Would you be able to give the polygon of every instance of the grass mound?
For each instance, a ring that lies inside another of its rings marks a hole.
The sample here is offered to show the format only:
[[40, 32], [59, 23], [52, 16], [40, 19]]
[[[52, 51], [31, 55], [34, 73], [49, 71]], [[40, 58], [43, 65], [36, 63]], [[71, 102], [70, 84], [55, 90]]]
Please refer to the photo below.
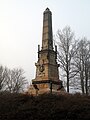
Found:
[[45, 94], [34, 97], [36, 96], [34, 96], [19, 94], [4, 93], [0, 93], [0, 120], [55, 120], [53, 119], [58, 120], [89, 120], [90, 118], [90, 96], [83, 96], [79, 94], [71, 95], [57, 95]]

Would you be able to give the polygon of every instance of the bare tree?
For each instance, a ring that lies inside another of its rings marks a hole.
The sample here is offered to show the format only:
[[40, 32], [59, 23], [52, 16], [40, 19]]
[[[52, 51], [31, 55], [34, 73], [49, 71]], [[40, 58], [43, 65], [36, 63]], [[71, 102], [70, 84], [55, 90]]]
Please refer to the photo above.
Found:
[[71, 67], [72, 58], [74, 54], [73, 47], [74, 49], [74, 44], [72, 44], [72, 42], [74, 39], [74, 34], [71, 30], [70, 27], [66, 27], [61, 31], [62, 30], [58, 30], [57, 34], [57, 38], [56, 43], [58, 47], [58, 62], [60, 63], [60, 67], [64, 72], [62, 73], [66, 73], [63, 75], [66, 77], [67, 83], [67, 92], [69, 92], [69, 82], [71, 77], [74, 77], [75, 74], [71, 75], [72, 72], [70, 71], [72, 70]]
[[74, 55], [73, 64], [75, 67], [75, 69], [78, 73], [79, 78], [78, 79], [80, 78], [81, 84], [82, 93], [84, 94], [84, 93], [88, 94], [88, 84], [89, 80], [88, 82], [89, 78], [89, 74], [90, 62], [90, 46], [89, 48], [90, 45], [89, 40], [88, 42], [86, 38], [84, 38], [79, 41], [77, 43], [76, 48], [78, 48], [74, 50], [77, 51], [75, 53], [77, 54]]
[[[87, 40], [86, 44], [85, 48], [86, 46], [85, 51], [85, 60], [84, 64], [85, 70], [85, 93], [88, 94], [88, 90], [89, 82], [89, 78], [90, 64], [90, 41], [89, 43]], [[85, 41], [86, 41], [86, 40], [85, 39]]]
[[4, 89], [5, 85], [5, 70], [3, 66], [0, 66], [0, 91]]
[[25, 76], [24, 75], [24, 70], [22, 69], [15, 69], [11, 70], [6, 68], [5, 71], [6, 87], [6, 91], [7, 90], [11, 92], [18, 93], [23, 91], [25, 86], [26, 83], [27, 85], [27, 81]]

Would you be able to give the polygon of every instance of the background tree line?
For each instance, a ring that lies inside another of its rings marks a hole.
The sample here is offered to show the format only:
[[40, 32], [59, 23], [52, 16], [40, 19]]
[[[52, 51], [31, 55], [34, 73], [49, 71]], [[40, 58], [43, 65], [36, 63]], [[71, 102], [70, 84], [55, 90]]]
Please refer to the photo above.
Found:
[[88, 92], [90, 85], [90, 41], [86, 38], [84, 37], [80, 39], [76, 39], [74, 34], [69, 26], [67, 26], [62, 30], [58, 30], [58, 31], [55, 38], [55, 44], [57, 45], [58, 49], [58, 61], [60, 64], [60, 74], [64, 80], [66, 80], [67, 93], [68, 91], [69, 93], [69, 87], [72, 86], [76, 87], [81, 88], [82, 93], [84, 94], [88, 94], [89, 90]]
[[7, 67], [0, 66], [0, 91], [7, 91], [12, 93], [16, 93], [23, 92], [25, 88], [26, 83], [27, 85], [27, 80], [25, 76], [24, 75], [24, 71], [25, 70], [21, 69], [16, 68], [18, 69], [12, 69], [12, 70], [7, 68]]
[[[90, 91], [89, 92], [90, 84], [90, 41], [86, 38], [84, 37], [80, 39], [76, 39], [74, 34], [69, 26], [67, 26], [62, 30], [58, 30], [57, 34], [56, 35], [55, 44], [57, 45], [58, 49], [58, 57], [57, 59], [60, 65], [60, 77], [61, 75], [63, 79], [60, 80], [64, 80], [66, 82], [67, 92], [69, 92], [70, 88], [70, 86], [74, 86], [75, 87], [80, 88], [83, 94], [88, 94]], [[6, 67], [0, 66], [0, 91], [8, 91], [12, 93], [16, 93], [21, 92], [24, 90], [26, 83], [27, 85], [27, 80], [25, 76], [24, 75], [24, 70], [22, 69], [13, 69], [11, 70]]]

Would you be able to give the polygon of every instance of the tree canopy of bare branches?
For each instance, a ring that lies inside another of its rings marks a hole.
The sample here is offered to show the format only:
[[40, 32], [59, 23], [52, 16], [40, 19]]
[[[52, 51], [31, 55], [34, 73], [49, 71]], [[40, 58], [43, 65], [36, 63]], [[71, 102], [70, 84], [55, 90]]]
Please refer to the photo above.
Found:
[[[81, 85], [81, 89], [83, 94], [88, 94], [88, 88], [90, 81], [90, 41], [85, 38], [85, 37], [81, 39], [75, 40], [75, 38], [74, 34], [71, 30], [71, 28], [67, 26], [68, 27], [66, 27], [62, 30], [58, 30], [56, 37], [56, 41], [55, 43], [58, 47], [58, 61], [60, 64], [60, 69], [62, 69], [63, 77], [66, 77], [67, 92], [69, 92], [69, 87], [71, 83], [75, 83], [77, 84], [76, 85], [80, 84]], [[76, 84], [74, 84], [72, 84], [74, 85]]]
[[0, 92], [5, 86], [5, 70], [3, 66], [0, 66]]
[[74, 50], [77, 51], [75, 53], [77, 54], [74, 55], [73, 62], [73, 66], [74, 64], [76, 71], [79, 73], [76, 75], [80, 76], [77, 78], [80, 79], [81, 83], [81, 87], [83, 95], [84, 93], [88, 94], [88, 87], [89, 81], [90, 67], [90, 43], [86, 38], [82, 38], [82, 39], [78, 41], [76, 47], [78, 49]]
[[58, 61], [60, 64], [60, 68], [62, 68], [62, 70], [63, 70], [65, 74], [63, 75], [66, 77], [67, 81], [67, 92], [69, 92], [69, 83], [70, 79], [71, 75], [70, 77], [71, 71], [71, 61], [74, 53], [73, 52], [73, 47], [72, 43], [74, 39], [74, 34], [71, 30], [70, 27], [66, 27], [62, 30], [58, 30], [57, 35], [57, 39], [56, 43], [58, 47]]
[[26, 83], [27, 85], [27, 80], [25, 76], [24, 75], [24, 70], [22, 69], [13, 69], [11, 70], [6, 67], [5, 68], [1, 66], [0, 67], [0, 90], [4, 90], [8, 91], [12, 93], [18, 93], [23, 91], [25, 87]]

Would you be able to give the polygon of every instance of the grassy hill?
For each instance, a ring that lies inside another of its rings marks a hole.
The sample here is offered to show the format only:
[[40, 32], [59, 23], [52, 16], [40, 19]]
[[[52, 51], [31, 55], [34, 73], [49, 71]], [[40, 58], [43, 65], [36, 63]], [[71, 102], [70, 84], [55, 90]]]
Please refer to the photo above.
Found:
[[17, 94], [4, 93], [0, 93], [0, 120], [89, 120], [90, 118], [90, 96], [83, 96], [79, 94], [73, 95], [56, 95], [46, 94], [35, 97], [27, 95]]

